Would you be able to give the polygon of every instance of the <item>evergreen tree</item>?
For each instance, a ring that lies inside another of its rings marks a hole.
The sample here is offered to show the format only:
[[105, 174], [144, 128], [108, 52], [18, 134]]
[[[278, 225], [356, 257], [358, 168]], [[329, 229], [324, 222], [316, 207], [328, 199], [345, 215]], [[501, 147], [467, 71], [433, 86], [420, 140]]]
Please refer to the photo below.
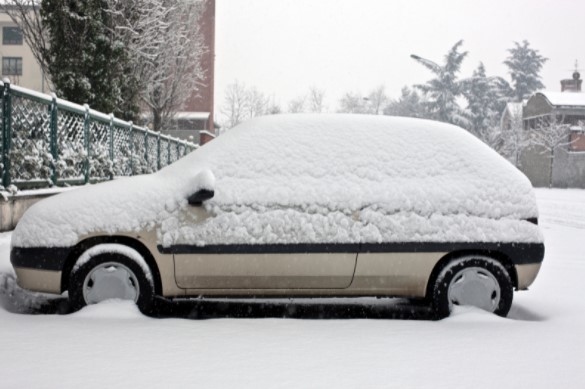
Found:
[[124, 45], [115, 39], [112, 30], [111, 20], [105, 0], [42, 0], [40, 12], [43, 24], [47, 27], [49, 46], [47, 54], [49, 75], [58, 96], [81, 104], [86, 103], [95, 109], [107, 113], [112, 112], [117, 116], [128, 119], [135, 115], [137, 108], [135, 104], [137, 92], [131, 89], [138, 84], [126, 73], [127, 61]]
[[504, 63], [508, 66], [514, 88], [513, 95], [515, 100], [520, 102], [529, 97], [535, 92], [544, 88], [539, 74], [544, 64], [548, 59], [540, 55], [538, 51], [529, 47], [529, 42], [525, 40], [520, 44], [514, 41], [515, 47], [507, 51], [511, 54]]
[[420, 96], [417, 92], [405, 86], [401, 91], [401, 95], [397, 100], [393, 100], [384, 108], [384, 115], [421, 118], [430, 118], [431, 116], [426, 107], [426, 102], [425, 98]]
[[478, 67], [474, 72], [472, 77], [463, 81], [463, 93], [468, 102], [468, 108], [470, 120], [470, 131], [481, 139], [485, 139], [488, 137], [486, 132], [498, 127], [501, 115], [506, 105], [510, 91], [510, 87], [506, 81], [499, 77], [487, 77], [485, 67], [481, 62]]
[[468, 128], [470, 124], [465, 111], [457, 104], [457, 98], [462, 94], [462, 82], [457, 78], [462, 62], [468, 53], [458, 51], [464, 41], [460, 40], [451, 48], [445, 57], [445, 64], [441, 66], [434, 62], [412, 54], [411, 57], [433, 72], [435, 77], [424, 84], [414, 86], [423, 92], [429, 98], [426, 103], [427, 109], [431, 114], [433, 119], [458, 125]]

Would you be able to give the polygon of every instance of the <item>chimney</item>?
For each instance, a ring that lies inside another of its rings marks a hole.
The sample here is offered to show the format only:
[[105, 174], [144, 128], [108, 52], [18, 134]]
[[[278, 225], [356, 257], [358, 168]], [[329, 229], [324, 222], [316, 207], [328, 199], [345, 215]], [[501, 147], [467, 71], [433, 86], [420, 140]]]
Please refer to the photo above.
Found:
[[580, 79], [580, 73], [577, 71], [575, 71], [572, 76], [572, 79], [567, 79], [561, 80], [561, 92], [581, 92], [582, 81], [584, 81]]

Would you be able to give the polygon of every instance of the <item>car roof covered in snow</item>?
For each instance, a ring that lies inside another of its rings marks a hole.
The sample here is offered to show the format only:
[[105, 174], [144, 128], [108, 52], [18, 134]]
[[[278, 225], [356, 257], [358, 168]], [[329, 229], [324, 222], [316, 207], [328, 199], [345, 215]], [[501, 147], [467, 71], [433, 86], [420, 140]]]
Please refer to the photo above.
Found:
[[373, 207], [385, 213], [412, 212], [425, 219], [437, 215], [461, 214], [473, 217], [499, 219], [503, 218], [524, 219], [538, 216], [532, 185], [525, 176], [498, 154], [466, 131], [458, 127], [426, 120], [381, 116], [332, 114], [261, 116], [241, 124], [177, 162], [152, 175], [128, 178], [71, 191], [45, 200], [32, 208], [18, 224], [33, 231], [14, 235], [14, 244], [23, 246], [72, 244], [81, 235], [97, 231], [135, 230], [160, 223], [170, 225], [176, 222], [176, 212], [186, 207], [186, 198], [198, 188], [215, 189], [215, 197], [205, 203], [207, 207], [237, 206], [258, 209], [265, 207], [295, 208], [311, 214], [313, 207], [321, 207], [330, 211], [348, 212]]

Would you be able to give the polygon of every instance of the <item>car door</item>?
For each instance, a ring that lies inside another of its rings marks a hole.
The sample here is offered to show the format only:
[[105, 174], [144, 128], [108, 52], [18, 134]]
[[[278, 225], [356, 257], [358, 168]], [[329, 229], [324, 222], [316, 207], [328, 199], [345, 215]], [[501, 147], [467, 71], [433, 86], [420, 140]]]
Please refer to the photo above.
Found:
[[198, 226], [204, 228], [214, 221], [215, 215], [208, 214], [203, 207], [190, 207], [187, 212], [193, 213], [184, 220], [196, 220], [191, 225], [194, 232], [191, 239], [186, 238], [167, 248], [174, 256], [176, 282], [180, 288], [193, 289], [319, 289], [346, 288], [351, 284], [356, 264], [358, 244], [253, 244], [231, 243], [226, 233], [225, 243], [219, 239], [219, 244], [203, 244], [195, 239]]

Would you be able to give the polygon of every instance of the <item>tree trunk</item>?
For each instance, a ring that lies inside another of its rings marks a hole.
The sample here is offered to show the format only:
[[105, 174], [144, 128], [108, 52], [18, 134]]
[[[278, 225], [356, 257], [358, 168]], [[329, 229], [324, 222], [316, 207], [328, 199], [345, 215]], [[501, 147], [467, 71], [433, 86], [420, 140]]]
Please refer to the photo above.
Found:
[[160, 112], [161, 111], [155, 110], [157, 109], [152, 109], [153, 119], [153, 130], [159, 132], [160, 132], [161, 129], [162, 119]]
[[550, 165], [549, 180], [549, 188], [552, 188], [553, 173], [554, 161], [554, 148], [551, 149], [550, 161]]

